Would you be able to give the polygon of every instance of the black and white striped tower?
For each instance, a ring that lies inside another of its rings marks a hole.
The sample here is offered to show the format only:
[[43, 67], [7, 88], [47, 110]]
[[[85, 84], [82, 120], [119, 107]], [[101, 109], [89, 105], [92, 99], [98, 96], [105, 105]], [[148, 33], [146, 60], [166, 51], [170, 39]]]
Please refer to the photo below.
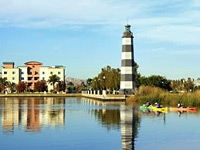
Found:
[[123, 33], [122, 40], [122, 52], [121, 69], [121, 73], [120, 90], [120, 94], [125, 94], [130, 95], [134, 94], [135, 81], [134, 66], [134, 54], [133, 41], [133, 37], [134, 39], [132, 32], [130, 31], [130, 27], [132, 27], [128, 24], [126, 25], [125, 26], [125, 32]]

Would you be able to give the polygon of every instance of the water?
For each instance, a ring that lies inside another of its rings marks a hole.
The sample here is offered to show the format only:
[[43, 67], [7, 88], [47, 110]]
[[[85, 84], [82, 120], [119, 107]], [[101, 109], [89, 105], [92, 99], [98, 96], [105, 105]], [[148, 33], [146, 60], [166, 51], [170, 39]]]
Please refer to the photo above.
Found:
[[160, 149], [167, 150], [182, 149], [180, 150], [196, 149], [200, 149], [200, 116], [199, 112], [185, 112], [181, 114], [176, 112], [172, 112], [156, 114], [155, 112], [140, 111], [138, 107], [122, 103], [106, 103], [84, 98], [6, 98], [8, 99], [0, 98], [0, 150], [33, 150], [37, 149], [46, 150], [77, 150], [81, 149], [94, 150], [113, 150], [130, 149], [143, 150], [150, 149], [155, 150]]

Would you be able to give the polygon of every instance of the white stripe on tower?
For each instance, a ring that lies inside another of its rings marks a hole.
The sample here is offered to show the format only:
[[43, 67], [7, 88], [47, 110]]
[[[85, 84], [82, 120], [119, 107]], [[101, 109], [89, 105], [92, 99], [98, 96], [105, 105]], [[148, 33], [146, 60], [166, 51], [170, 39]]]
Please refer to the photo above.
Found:
[[133, 46], [133, 36], [131, 31], [130, 30], [130, 25], [125, 25], [126, 29], [124, 33], [123, 32], [122, 43], [122, 54], [121, 71], [121, 76], [120, 89], [120, 93], [123, 94], [133, 94], [134, 90], [134, 84], [135, 80], [134, 73], [134, 63]]

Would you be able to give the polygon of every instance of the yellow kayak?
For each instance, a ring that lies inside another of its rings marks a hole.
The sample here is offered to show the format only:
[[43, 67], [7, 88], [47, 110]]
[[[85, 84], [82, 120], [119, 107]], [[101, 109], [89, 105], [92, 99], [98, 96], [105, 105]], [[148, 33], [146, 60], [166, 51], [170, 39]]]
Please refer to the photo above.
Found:
[[163, 107], [165, 108], [154, 108], [153, 111], [157, 111], [165, 113], [168, 113], [168, 107]]

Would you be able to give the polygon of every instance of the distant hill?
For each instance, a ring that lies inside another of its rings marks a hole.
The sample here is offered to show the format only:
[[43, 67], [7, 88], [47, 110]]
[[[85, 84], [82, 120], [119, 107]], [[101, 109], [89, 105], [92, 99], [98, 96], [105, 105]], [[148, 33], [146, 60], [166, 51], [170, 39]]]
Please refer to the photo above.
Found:
[[72, 82], [75, 86], [80, 85], [82, 84], [80, 83], [84, 82], [86, 85], [86, 80], [73, 78], [69, 77], [66, 78], [66, 83]]

